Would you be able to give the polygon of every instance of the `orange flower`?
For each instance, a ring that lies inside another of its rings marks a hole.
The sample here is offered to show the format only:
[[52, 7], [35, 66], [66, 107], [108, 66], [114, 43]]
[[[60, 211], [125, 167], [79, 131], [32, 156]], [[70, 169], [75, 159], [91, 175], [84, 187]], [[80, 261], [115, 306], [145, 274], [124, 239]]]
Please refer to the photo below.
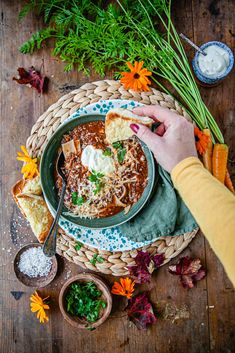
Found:
[[194, 132], [196, 143], [196, 148], [198, 152], [200, 155], [204, 154], [207, 148], [209, 141], [209, 136], [207, 135], [203, 132], [197, 127], [194, 127]]
[[32, 302], [30, 305], [32, 313], [33, 312], [37, 312], [37, 317], [40, 321], [40, 323], [44, 323], [44, 321], [48, 322], [49, 318], [47, 316], [45, 312], [45, 310], [49, 310], [49, 306], [43, 302], [50, 296], [48, 296], [43, 299], [38, 295], [37, 291], [36, 291], [31, 295], [30, 299]]
[[23, 167], [22, 167], [21, 171], [23, 174], [25, 179], [31, 179], [35, 176], [39, 175], [37, 163], [37, 158], [32, 159], [28, 153], [25, 146], [21, 146], [21, 148], [22, 152], [18, 152], [17, 154], [18, 154], [17, 160], [23, 161], [24, 163]]
[[149, 91], [149, 89], [148, 85], [151, 85], [151, 81], [149, 80], [147, 76], [151, 76], [152, 74], [151, 72], [146, 69], [146, 68], [142, 69], [142, 67], [144, 63], [143, 61], [139, 62], [135, 61], [134, 66], [129, 62], [127, 62], [127, 66], [128, 66], [131, 72], [122, 72], [121, 75], [122, 75], [121, 82], [124, 86], [125, 89], [132, 89], [136, 91]]
[[112, 293], [116, 295], [120, 295], [125, 296], [129, 299], [131, 298], [134, 291], [135, 281], [133, 281], [129, 278], [128, 277], [126, 278], [122, 278], [120, 279], [120, 283], [118, 282], [114, 282], [111, 292]]

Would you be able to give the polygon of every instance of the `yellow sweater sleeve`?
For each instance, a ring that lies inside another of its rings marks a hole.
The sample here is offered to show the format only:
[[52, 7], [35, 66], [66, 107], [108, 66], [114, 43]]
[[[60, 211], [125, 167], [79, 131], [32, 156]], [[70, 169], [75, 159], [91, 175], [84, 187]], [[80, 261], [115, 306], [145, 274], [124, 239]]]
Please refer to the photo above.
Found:
[[189, 157], [175, 166], [171, 174], [172, 179], [175, 187], [178, 191], [199, 225], [209, 242], [211, 246], [223, 264], [226, 271], [234, 286], [235, 286], [235, 196], [220, 182], [209, 173], [203, 166], [197, 157]]

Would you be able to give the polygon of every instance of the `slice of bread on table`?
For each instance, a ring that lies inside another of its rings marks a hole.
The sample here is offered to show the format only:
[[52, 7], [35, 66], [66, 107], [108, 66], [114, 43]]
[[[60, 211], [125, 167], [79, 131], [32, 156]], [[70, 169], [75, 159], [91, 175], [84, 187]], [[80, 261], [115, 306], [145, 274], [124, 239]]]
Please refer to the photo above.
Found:
[[52, 224], [53, 218], [48, 209], [45, 201], [42, 195], [42, 191], [40, 183], [40, 178], [38, 176], [33, 179], [24, 180], [20, 180], [13, 186], [12, 190], [12, 194], [15, 201], [25, 217], [29, 222], [32, 229], [38, 240], [42, 243], [44, 242]]
[[111, 144], [117, 141], [125, 140], [133, 136], [133, 132], [130, 127], [130, 124], [136, 123], [145, 125], [151, 128], [153, 121], [152, 119], [146, 116], [140, 116], [133, 113], [129, 110], [121, 108], [116, 108], [110, 110], [107, 114], [105, 120], [105, 130], [106, 138], [107, 142]]

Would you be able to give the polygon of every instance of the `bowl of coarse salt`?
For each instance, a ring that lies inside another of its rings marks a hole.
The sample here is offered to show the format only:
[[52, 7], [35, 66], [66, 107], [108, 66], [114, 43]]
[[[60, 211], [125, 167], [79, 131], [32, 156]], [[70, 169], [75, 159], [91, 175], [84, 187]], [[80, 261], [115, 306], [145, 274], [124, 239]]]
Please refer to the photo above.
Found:
[[33, 243], [25, 246], [20, 249], [16, 255], [14, 261], [14, 269], [16, 276], [20, 282], [27, 286], [32, 287], [44, 287], [48, 285], [53, 280], [56, 275], [58, 266], [56, 256], [50, 257], [46, 257], [43, 252], [43, 248], [42, 244], [38, 243]]

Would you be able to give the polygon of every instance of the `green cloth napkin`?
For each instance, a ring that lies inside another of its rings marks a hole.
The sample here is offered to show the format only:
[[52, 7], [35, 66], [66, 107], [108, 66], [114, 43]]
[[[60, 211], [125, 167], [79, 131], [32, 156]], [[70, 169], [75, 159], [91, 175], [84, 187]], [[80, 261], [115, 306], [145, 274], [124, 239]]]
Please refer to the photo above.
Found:
[[155, 239], [161, 236], [174, 236], [192, 231], [198, 227], [196, 222], [189, 210], [175, 189], [169, 174], [162, 168], [158, 165], [159, 178], [158, 180], [152, 196], [149, 201], [140, 212], [131, 220], [119, 226], [124, 235], [131, 240], [140, 242], [141, 241]]

